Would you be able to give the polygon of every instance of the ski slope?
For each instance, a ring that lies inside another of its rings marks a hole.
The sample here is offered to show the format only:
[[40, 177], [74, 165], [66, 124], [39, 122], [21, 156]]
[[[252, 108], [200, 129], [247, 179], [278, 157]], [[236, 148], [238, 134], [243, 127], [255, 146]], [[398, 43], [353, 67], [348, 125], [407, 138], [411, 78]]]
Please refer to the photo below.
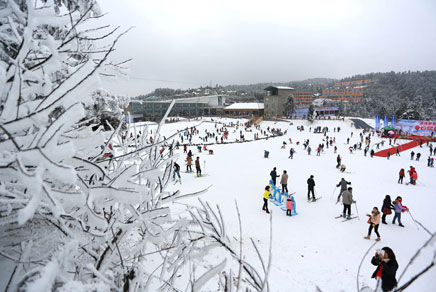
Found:
[[[427, 168], [428, 147], [414, 148], [414, 152], [422, 152], [421, 161], [410, 161], [410, 150], [401, 152], [401, 156], [392, 155], [390, 159], [363, 155], [363, 149], [350, 154], [348, 147], [360, 141], [359, 131], [352, 127], [352, 121], [317, 120], [310, 126], [307, 121], [295, 120], [288, 122], [263, 122], [259, 125], [264, 131], [268, 127], [279, 128], [283, 131], [287, 130], [287, 135], [252, 142], [209, 146], [215, 154], [198, 153], [195, 146], [190, 147], [195, 157], [199, 156], [205, 177], [196, 178], [194, 173], [186, 173], [185, 158], [182, 147], [175, 152], [180, 154], [177, 162], [181, 165], [182, 184], [175, 184], [173, 188], [178, 188], [184, 193], [194, 192], [207, 187], [212, 186], [201, 198], [213, 205], [220, 204], [230, 234], [234, 234], [236, 245], [239, 231], [235, 202], [239, 205], [243, 228], [243, 243], [247, 257], [255, 255], [250, 242], [250, 237], [258, 244], [265, 259], [268, 255], [269, 241], [269, 217], [262, 209], [264, 188], [269, 182], [269, 173], [275, 166], [279, 175], [286, 169], [289, 175], [288, 190], [295, 193], [298, 216], [288, 217], [280, 208], [269, 203], [269, 208], [272, 213], [273, 242], [272, 267], [269, 278], [271, 291], [315, 291], [317, 286], [323, 291], [357, 291], [357, 270], [364, 254], [375, 241], [374, 231], [370, 241], [362, 238], [367, 235], [368, 226], [366, 214], [375, 206], [380, 209], [385, 195], [389, 194], [393, 200], [399, 194], [403, 199], [403, 204], [409, 207], [413, 216], [432, 232], [436, 230], [436, 191], [435, 168]], [[363, 263], [359, 279], [360, 287], [365, 286], [375, 287], [375, 280], [370, 278], [375, 268], [369, 263], [377, 247], [390, 246], [395, 253], [399, 264], [397, 279], [416, 250], [429, 238], [429, 234], [415, 224], [407, 213], [402, 213], [403, 228], [391, 224], [394, 215], [387, 216], [388, 225], [380, 224], [381, 241], [377, 243]], [[347, 222], [333, 218], [342, 213], [342, 204], [334, 204], [340, 189], [335, 187], [342, 177], [352, 182], [353, 194], [357, 204], [352, 206], [352, 213], [361, 217]], [[197, 125], [202, 137], [206, 129], [211, 132], [215, 130], [215, 123], [196, 121], [182, 121], [162, 126], [162, 135], [170, 136], [178, 130]], [[405, 291], [436, 291], [436, 269], [433, 268]], [[328, 136], [335, 137], [336, 143], [324, 151], [320, 156], [316, 156], [316, 149], [324, 138], [323, 134], [309, 133], [309, 127], [329, 126]], [[433, 254], [430, 249], [424, 251], [399, 282], [404, 282], [430, 262]], [[407, 171], [411, 165], [417, 168], [418, 181], [416, 186], [397, 184], [399, 170], [403, 168]], [[315, 203], [307, 203], [307, 179], [314, 174], [316, 195], [323, 198]], [[229, 141], [235, 141], [242, 129], [247, 139], [251, 139], [256, 131], [245, 133], [244, 127], [230, 128]], [[332, 149], [336, 145], [347, 170], [345, 174], [335, 168], [337, 155]], [[312, 154], [308, 155], [302, 144], [305, 139], [310, 139]], [[290, 147], [296, 150], [293, 160], [288, 159]], [[223, 123], [247, 120], [213, 119]], [[198, 204], [197, 198], [190, 198], [183, 203]], [[355, 132], [348, 145], [344, 144], [351, 132]], [[383, 140], [373, 135], [372, 145]], [[268, 159], [263, 158], [264, 150], [268, 150], [270, 154]], [[193, 137], [193, 143], [202, 143], [198, 136]], [[304, 125], [305, 131], [297, 131], [297, 125]], [[333, 127], [341, 127], [340, 133], [333, 132]], [[286, 149], [280, 149], [284, 140], [287, 144]], [[385, 148], [391, 147], [386, 140]], [[399, 144], [410, 142], [398, 140]], [[289, 138], [294, 142], [290, 145]]]

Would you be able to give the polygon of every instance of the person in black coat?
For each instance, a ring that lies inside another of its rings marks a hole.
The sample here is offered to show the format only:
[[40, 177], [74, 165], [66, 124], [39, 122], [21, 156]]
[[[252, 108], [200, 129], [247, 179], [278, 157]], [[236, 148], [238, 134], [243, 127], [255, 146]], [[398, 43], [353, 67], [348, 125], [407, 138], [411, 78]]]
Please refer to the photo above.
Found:
[[372, 276], [372, 278], [377, 278], [375, 279], [381, 278], [381, 287], [383, 292], [388, 292], [392, 290], [397, 284], [396, 276], [396, 272], [398, 268], [398, 264], [394, 253], [391, 248], [387, 247], [383, 247], [382, 249], [377, 251], [374, 257], [372, 258], [371, 263], [377, 267]]
[[391, 201], [391, 199], [389, 195], [386, 195], [385, 200], [384, 198], [383, 204], [381, 209], [383, 214], [382, 217], [382, 222], [383, 224], [387, 224], [386, 220], [386, 216], [392, 214], [392, 211], [390, 210], [394, 209], [394, 207]]
[[277, 177], [280, 177], [280, 175], [277, 175], [276, 168], [275, 166], [271, 172], [270, 171], [271, 180], [273, 181], [273, 185], [276, 186], [276, 181]]
[[314, 190], [315, 182], [313, 178], [315, 177], [312, 174], [308, 180], [307, 179], [308, 188], [308, 192], [307, 197], [308, 195], [308, 200], [310, 200], [310, 193], [312, 193], [312, 199], [313, 201], [317, 200], [315, 198]]

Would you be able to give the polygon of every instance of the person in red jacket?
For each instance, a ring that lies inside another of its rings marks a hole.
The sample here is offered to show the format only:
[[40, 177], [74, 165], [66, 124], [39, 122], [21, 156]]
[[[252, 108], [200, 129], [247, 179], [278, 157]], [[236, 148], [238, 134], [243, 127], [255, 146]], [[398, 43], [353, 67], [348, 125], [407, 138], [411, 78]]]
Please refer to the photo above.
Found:
[[405, 176], [405, 172], [404, 168], [402, 168], [399, 173], [399, 178], [398, 183], [402, 183], [401, 184], [403, 183], [403, 179]]
[[415, 172], [415, 168], [412, 166], [410, 166], [410, 169], [408, 171], [410, 178], [410, 183], [413, 184], [413, 173]]
[[413, 184], [414, 185], [416, 185], [416, 183], [418, 176], [416, 171], [412, 174]]

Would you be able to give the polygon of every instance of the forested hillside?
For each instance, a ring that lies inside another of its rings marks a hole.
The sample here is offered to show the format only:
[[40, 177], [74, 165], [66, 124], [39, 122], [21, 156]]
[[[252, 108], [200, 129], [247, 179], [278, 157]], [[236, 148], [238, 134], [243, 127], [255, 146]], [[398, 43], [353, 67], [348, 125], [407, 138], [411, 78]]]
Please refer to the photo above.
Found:
[[375, 80], [365, 90], [364, 97], [359, 103], [350, 103], [350, 106], [345, 107], [345, 115], [350, 115], [364, 117], [372, 117], [377, 114], [384, 115], [394, 115], [400, 118], [419, 119], [436, 119], [436, 71], [410, 72], [397, 73], [393, 72], [385, 73], [372, 73], [364, 75], [357, 75], [350, 78], [346, 78], [341, 81], [368, 79]]

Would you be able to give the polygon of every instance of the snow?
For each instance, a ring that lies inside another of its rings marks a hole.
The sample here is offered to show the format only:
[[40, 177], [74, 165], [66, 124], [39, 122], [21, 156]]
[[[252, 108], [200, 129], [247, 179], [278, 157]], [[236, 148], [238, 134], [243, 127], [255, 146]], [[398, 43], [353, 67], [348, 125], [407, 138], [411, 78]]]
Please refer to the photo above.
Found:
[[229, 110], [229, 109], [233, 110], [238, 109], [264, 109], [264, 104], [262, 103], [235, 103], [229, 106], [224, 108], [225, 110]]
[[[375, 205], [380, 209], [385, 195], [390, 194], [393, 200], [398, 195], [402, 196], [404, 205], [408, 206], [413, 216], [432, 232], [436, 229], [436, 222], [434, 212], [436, 182], [433, 178], [436, 169], [426, 167], [427, 147], [412, 149], [423, 154], [422, 161], [410, 161], [410, 151], [401, 152], [401, 157], [391, 155], [391, 159], [363, 156], [363, 149], [350, 154], [345, 140], [354, 132], [349, 144], [358, 143], [360, 130], [353, 129], [351, 121], [347, 119], [343, 122], [334, 120], [318, 120], [311, 124], [306, 121], [292, 120], [293, 126], [288, 122], [262, 122], [260, 126], [264, 131], [268, 126], [287, 130], [286, 136], [244, 143], [209, 145], [207, 149], [213, 149], [214, 154], [198, 153], [196, 147], [188, 147], [202, 162], [203, 172], [209, 175], [199, 179], [192, 173], [185, 173], [183, 147], [175, 152], [181, 154], [178, 162], [181, 166], [182, 184], [173, 185], [174, 190], [178, 188], [184, 193], [193, 192], [213, 185], [201, 198], [212, 206], [219, 203], [226, 223], [227, 233], [239, 238], [239, 229], [235, 206], [236, 200], [240, 209], [243, 231], [244, 257], [255, 257], [250, 238], [257, 244], [265, 261], [269, 246], [269, 217], [261, 208], [264, 187], [268, 184], [270, 171], [276, 166], [279, 174], [286, 169], [289, 175], [288, 187], [290, 192], [295, 192], [298, 216], [289, 217], [278, 207], [268, 202], [272, 213], [273, 231], [272, 267], [269, 278], [271, 291], [315, 291], [316, 285], [323, 291], [355, 291], [358, 266], [368, 248], [373, 244], [376, 237], [373, 231], [371, 240], [362, 239], [367, 234], [368, 226], [365, 214], [369, 213]], [[388, 225], [380, 225], [381, 241], [376, 244], [363, 263], [359, 279], [361, 285], [375, 287], [375, 280], [370, 278], [375, 267], [370, 264], [371, 257], [377, 248], [388, 246], [394, 250], [399, 264], [398, 277], [416, 251], [430, 237], [423, 229], [415, 225], [408, 213], [402, 213], [403, 228], [391, 224], [393, 214], [387, 217]], [[309, 132], [309, 127], [329, 126], [329, 135], [336, 138], [336, 145], [349, 173], [340, 173], [335, 167], [337, 154], [333, 154], [333, 147], [329, 147], [318, 158], [313, 152], [309, 157], [302, 146], [303, 139], [309, 139], [313, 150], [322, 142], [323, 135]], [[342, 212], [342, 204], [334, 204], [340, 189], [335, 187], [342, 177], [352, 182], [353, 192], [357, 205], [352, 206], [352, 213], [358, 213], [360, 217], [349, 222], [333, 218]], [[177, 123], [166, 124], [162, 128], [162, 135], [168, 136], [187, 127], [196, 126], [202, 137], [206, 129], [210, 132], [215, 130], [215, 123], [196, 121], [182, 121]], [[432, 291], [436, 284], [436, 270], [432, 269], [406, 290], [411, 291]], [[414, 186], [397, 183], [399, 168], [409, 169], [409, 165], [415, 166], [419, 175], [418, 184]], [[432, 260], [431, 254], [419, 257], [407, 271], [400, 284], [405, 282]], [[306, 199], [307, 188], [306, 181], [310, 174], [314, 174], [316, 195], [323, 198], [315, 203], [308, 203]], [[229, 141], [235, 141], [243, 127], [229, 127]], [[214, 122], [227, 123], [247, 120], [223, 119], [214, 118]], [[189, 198], [182, 202], [199, 205], [197, 198]], [[293, 160], [288, 159], [290, 146], [296, 150]], [[305, 131], [300, 132], [295, 129], [299, 125], [305, 125]], [[264, 149], [271, 153], [268, 159], [263, 158]], [[191, 143], [202, 143], [197, 134]], [[250, 140], [256, 131], [244, 134]], [[372, 145], [382, 140], [374, 136], [372, 140]], [[333, 127], [341, 127], [340, 133], [333, 132]], [[281, 149], [283, 141], [287, 142], [286, 149]], [[291, 137], [294, 144], [288, 144]], [[364, 120], [372, 125], [372, 120]], [[385, 147], [389, 147], [389, 143], [385, 141]], [[157, 126], [149, 125], [152, 130]], [[176, 202], [171, 208], [177, 208]]]

